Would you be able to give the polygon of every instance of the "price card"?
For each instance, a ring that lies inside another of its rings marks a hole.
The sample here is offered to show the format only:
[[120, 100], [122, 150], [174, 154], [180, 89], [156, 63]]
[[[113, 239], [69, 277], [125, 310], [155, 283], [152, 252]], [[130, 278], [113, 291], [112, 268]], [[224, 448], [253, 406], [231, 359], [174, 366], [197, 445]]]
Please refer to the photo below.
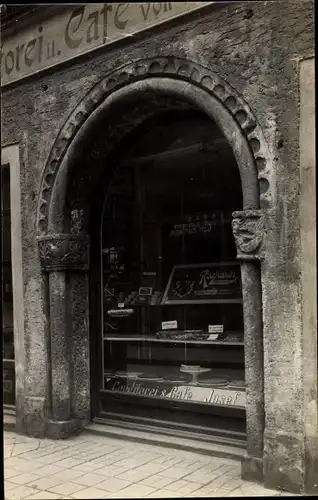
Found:
[[223, 333], [224, 331], [224, 325], [208, 325], [208, 333], [212, 334], [216, 334]]
[[170, 321], [162, 322], [161, 326], [162, 330], [178, 329], [178, 324], [176, 320], [174, 321]]
[[124, 308], [125, 306], [125, 304], [123, 303], [118, 303], [118, 308]]

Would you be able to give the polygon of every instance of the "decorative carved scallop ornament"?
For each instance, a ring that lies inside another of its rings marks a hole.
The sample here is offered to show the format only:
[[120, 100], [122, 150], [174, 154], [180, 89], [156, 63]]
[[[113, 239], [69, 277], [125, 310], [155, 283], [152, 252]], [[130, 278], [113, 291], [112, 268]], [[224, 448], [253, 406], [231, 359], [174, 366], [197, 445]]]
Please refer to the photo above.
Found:
[[151, 77], [168, 77], [192, 83], [202, 88], [218, 99], [231, 114], [240, 127], [243, 134], [248, 142], [254, 158], [260, 186], [260, 208], [270, 209], [273, 204], [273, 196], [271, 178], [271, 158], [262, 131], [248, 105], [234, 88], [227, 82], [209, 69], [189, 60], [168, 56], [161, 56], [132, 62], [113, 71], [93, 87], [77, 106], [60, 131], [51, 151], [45, 167], [41, 185], [37, 219], [37, 228], [40, 233], [46, 233], [48, 229], [48, 209], [56, 176], [59, 168], [66, 152], [78, 131], [94, 110], [113, 92], [133, 82]]

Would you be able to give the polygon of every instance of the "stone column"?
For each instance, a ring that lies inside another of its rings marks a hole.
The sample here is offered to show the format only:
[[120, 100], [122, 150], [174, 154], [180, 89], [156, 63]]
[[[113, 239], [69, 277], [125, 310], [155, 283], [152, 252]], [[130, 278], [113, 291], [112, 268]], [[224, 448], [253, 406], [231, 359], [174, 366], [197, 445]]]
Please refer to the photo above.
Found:
[[50, 416], [47, 427], [47, 435], [51, 438], [64, 438], [76, 432], [83, 424], [76, 414], [72, 405], [73, 381], [72, 373], [73, 329], [73, 302], [77, 299], [71, 292], [69, 284], [71, 274], [85, 274], [89, 266], [89, 240], [87, 236], [70, 234], [45, 235], [38, 239], [42, 271], [48, 274], [48, 289], [50, 339], [49, 343], [51, 386], [51, 401]]
[[263, 257], [264, 215], [261, 210], [247, 210], [233, 213], [232, 227], [237, 249], [237, 257], [241, 262], [241, 269], [243, 304], [244, 330], [245, 373], [246, 387], [246, 419], [247, 441], [247, 452], [242, 461], [242, 479], [261, 482], [263, 478], [263, 449], [264, 415], [263, 340], [262, 305], [261, 275], [260, 262]]
[[[299, 120], [299, 157], [297, 165], [291, 166], [286, 163], [280, 174], [280, 194], [277, 198], [277, 206], [267, 224], [269, 229], [266, 244], [266, 258], [262, 275], [264, 318], [265, 420], [264, 443], [264, 486], [297, 493], [318, 494], [318, 405], [317, 382], [317, 304], [316, 257], [316, 197], [315, 100], [315, 69], [314, 58], [298, 62], [300, 99]], [[290, 158], [294, 156], [293, 148], [286, 156]]]

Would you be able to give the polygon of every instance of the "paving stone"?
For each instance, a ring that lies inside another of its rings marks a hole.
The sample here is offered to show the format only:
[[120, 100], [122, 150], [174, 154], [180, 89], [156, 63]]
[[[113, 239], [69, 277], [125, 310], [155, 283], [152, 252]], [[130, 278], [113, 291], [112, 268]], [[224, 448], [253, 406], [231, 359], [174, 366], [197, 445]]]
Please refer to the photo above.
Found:
[[87, 487], [94, 486], [103, 481], [105, 481], [105, 477], [102, 475], [100, 475], [92, 473], [88, 473], [77, 477], [73, 479], [73, 482]]
[[95, 470], [98, 474], [97, 468], [98, 470], [98, 466], [92, 466], [87, 463], [84, 462], [79, 465], [72, 467], [72, 470], [75, 470], [81, 472], [82, 474], [93, 473]]
[[194, 472], [197, 470], [201, 470], [204, 466], [205, 464], [201, 462], [196, 461], [195, 463], [194, 461], [188, 462], [183, 462], [182, 460], [182, 466], [183, 466], [190, 470], [188, 471]]
[[[21, 467], [28, 464], [28, 462], [24, 459], [16, 457], [14, 457], [6, 459], [5, 463], [6, 467], [13, 469], [18, 469], [19, 471]], [[36, 467], [36, 466], [37, 465], [33, 466]]]
[[71, 482], [65, 482], [61, 484], [51, 488], [50, 490], [54, 493], [58, 494], [64, 498], [66, 494], [67, 495], [71, 495], [81, 490], [83, 490], [83, 485], [78, 484]]
[[[239, 487], [244, 484], [244, 481], [242, 479], [238, 478], [230, 478], [229, 480], [229, 476], [225, 476], [226, 480], [227, 481], [223, 483], [221, 487], [223, 488], [231, 491]], [[211, 484], [213, 484], [212, 482]]]
[[197, 490], [192, 494], [189, 495], [196, 498], [204, 497], [210, 498], [214, 497], [223, 497], [228, 496], [229, 491], [222, 488], [218, 488], [214, 490], [209, 489], [204, 487], [198, 490]]
[[220, 473], [225, 471], [221, 469], [222, 466], [223, 465], [218, 462], [209, 462], [211, 463], [207, 463], [203, 464], [202, 469], [203, 470], [209, 472], [220, 471]]
[[224, 487], [222, 486], [229, 482], [229, 477], [223, 474], [209, 482], [209, 487], [213, 488], [211, 489], [215, 488]]
[[27, 500], [61, 500], [61, 497], [57, 494], [46, 491], [41, 491], [29, 497], [27, 497]]
[[170, 491], [176, 491], [185, 496], [188, 494], [193, 492], [201, 488], [202, 486], [201, 484], [197, 483], [190, 482], [185, 480], [179, 480], [175, 482], [170, 484], [165, 488], [169, 490]]
[[118, 458], [110, 457], [107, 454], [105, 457], [101, 458], [100, 462], [106, 465], [113, 465], [118, 463]]
[[200, 485], [205, 485], [209, 483], [214, 480], [222, 474], [220, 471], [220, 473], [216, 473], [218, 475], [212, 475], [215, 473], [209, 471], [203, 470], [199, 470], [195, 471], [188, 475], [187, 480], [194, 482], [202, 484]]
[[98, 468], [105, 467], [106, 465], [110, 465], [114, 462], [113, 461], [109, 461], [108, 459], [103, 456], [96, 459], [94, 459], [86, 463], [93, 468]]
[[283, 491], [277, 494], [280, 496], [302, 496], [299, 494], [294, 494], [287, 492]]
[[130, 486], [129, 487], [122, 490], [113, 495], [113, 498], [143, 498], [156, 491], [155, 488], [153, 488], [149, 486], [138, 484], [134, 484]]
[[57, 465], [64, 468], [70, 468], [81, 464], [85, 462], [85, 459], [79, 460], [74, 459], [70, 458], [65, 458], [65, 459], [55, 462], [55, 465]]
[[275, 490], [269, 489], [264, 488], [262, 485], [252, 484], [248, 484], [244, 483], [244, 484], [240, 486], [240, 490], [242, 491], [245, 496], [271, 496], [275, 495], [275, 496], [279, 494], [280, 493]]
[[136, 469], [132, 469], [125, 472], [116, 476], [120, 479], [122, 479], [135, 483], [139, 482], [148, 477], [152, 475], [148, 472], [136, 471]]
[[55, 475], [59, 476], [65, 469], [55, 464], [52, 464], [48, 465], [42, 465], [38, 468], [34, 470], [34, 474], [35, 473], [40, 476], [50, 476]]
[[35, 494], [35, 490], [30, 487], [24, 485], [20, 485], [16, 488], [12, 489], [10, 489], [6, 495], [6, 500], [20, 500], [31, 497], [31, 496]]
[[15, 444], [12, 450], [11, 456], [16, 456], [33, 451], [36, 451], [38, 447], [37, 443], [31, 443], [33, 442], [29, 443]]
[[130, 469], [111, 466], [104, 466], [104, 467], [96, 469], [95, 472], [97, 474], [103, 475], [105, 478], [110, 477], [116, 477], [128, 471]]
[[3, 441], [4, 445], [11, 444], [14, 442], [15, 442], [16, 436], [16, 434], [9, 435], [9, 434], [7, 431], [5, 435], [3, 435]]
[[111, 478], [105, 479], [105, 477], [103, 482], [99, 483], [98, 487], [107, 491], [110, 493], [115, 493], [124, 489], [132, 484], [132, 483], [126, 480], [122, 479], [115, 478]]
[[147, 498], [182, 498], [182, 495], [176, 491], [172, 491], [164, 489], [162, 490], [158, 490], [148, 495]]
[[65, 469], [58, 473], [57, 476], [61, 481], [62, 482], [72, 481], [76, 478], [84, 474], [82, 473], [84, 472], [76, 470], [72, 468], [73, 469]]
[[241, 478], [241, 469], [239, 468], [231, 468], [231, 469], [225, 472], [225, 475], [230, 477], [237, 478]]
[[17, 483], [13, 483], [10, 481], [5, 481], [4, 484], [4, 488], [5, 492], [12, 490], [13, 489], [18, 487]]
[[144, 484], [155, 488], [160, 489], [164, 488], [175, 481], [175, 479], [162, 476], [158, 475], [152, 475], [147, 478], [141, 481], [140, 484]]
[[[15, 465], [9, 466], [13, 469], [17, 470], [21, 473], [24, 472], [37, 472], [35, 471], [39, 468], [39, 464], [35, 461], [29, 461], [25, 459], [13, 457], [12, 460], [20, 460], [18, 461], [20, 462]], [[7, 459], [6, 461], [6, 466], [7, 464]]]
[[176, 457], [172, 457], [168, 455], [163, 454], [165, 455], [160, 456], [152, 461], [153, 463], [157, 463], [160, 464], [169, 460], [171, 460]]
[[165, 477], [175, 478], [176, 479], [180, 479], [186, 476], [189, 476], [189, 472], [192, 472], [187, 469], [182, 467], [176, 467], [172, 466], [174, 467], [169, 467], [169, 468], [162, 471], [161, 474], [162, 475]]
[[16, 469], [11, 469], [5, 465], [7, 464], [5, 463], [4, 473], [5, 479], [10, 479], [12, 477], [16, 476], [20, 474], [20, 471]]
[[147, 463], [148, 461], [142, 458], [129, 458], [127, 459], [121, 460], [115, 463], [116, 466], [121, 467], [136, 468]]
[[144, 464], [140, 466], [135, 469], [136, 472], [148, 472], [151, 474], [155, 474], [160, 473], [160, 472], [169, 468], [169, 466], [164, 464], [159, 464], [151, 462], [150, 463]]
[[245, 496], [239, 488], [237, 489], [236, 489], [230, 492], [227, 489], [227, 493], [226, 497], [245, 497]]
[[[37, 460], [42, 457], [47, 456], [51, 453], [50, 452], [45, 450], [37, 450], [28, 453], [25, 458], [28, 458], [32, 460]], [[21, 458], [23, 458], [22, 455]]]
[[[84, 433], [70, 440], [59, 442], [29, 438], [20, 440], [11, 438], [4, 446], [4, 451], [7, 455], [17, 446], [18, 456], [5, 458], [6, 500], [23, 500], [30, 498], [41, 500], [75, 498], [89, 499], [98, 498], [142, 498], [146, 496], [154, 498], [209, 497], [279, 496], [280, 492], [265, 489], [261, 485], [245, 482], [241, 479], [240, 462], [233, 460], [223, 459], [155, 446], [110, 439], [106, 437], [92, 437]], [[280, 496], [293, 496], [285, 493]]]
[[27, 484], [33, 481], [35, 481], [41, 479], [41, 475], [35, 474], [31, 472], [27, 472], [23, 473], [11, 478], [11, 482], [17, 484], [24, 485], [22, 484]]
[[35, 462], [37, 467], [40, 467], [41, 465], [45, 465], [57, 463], [61, 461], [61, 457], [57, 457], [53, 454], [48, 453], [48, 454], [41, 456], [35, 459], [34, 462]]
[[59, 485], [57, 484], [61, 484], [62, 480], [60, 478], [53, 476], [49, 476], [47, 477], [43, 477], [34, 481], [33, 481], [28, 484], [30, 487], [45, 491], [45, 490], [49, 490], [53, 487]]
[[91, 487], [79, 491], [73, 494], [72, 497], [73, 498], [81, 500], [85, 500], [100, 499], [104, 498], [108, 495], [106, 491], [95, 487]]

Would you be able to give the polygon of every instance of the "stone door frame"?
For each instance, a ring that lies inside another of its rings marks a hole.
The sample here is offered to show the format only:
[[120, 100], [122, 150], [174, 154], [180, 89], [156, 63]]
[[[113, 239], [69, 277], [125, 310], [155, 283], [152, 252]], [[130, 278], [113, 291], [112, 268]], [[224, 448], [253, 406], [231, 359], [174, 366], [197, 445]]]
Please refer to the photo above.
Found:
[[[240, 173], [243, 197], [243, 211], [233, 213], [233, 232], [237, 248], [237, 257], [241, 263], [245, 341], [247, 452], [243, 462], [243, 473], [246, 478], [262, 480], [263, 472], [264, 401], [263, 332], [261, 278], [264, 255], [266, 216], [275, 204], [275, 189], [271, 158], [261, 129], [247, 103], [230, 84], [208, 69], [190, 61], [169, 56], [152, 58], [133, 62], [112, 72], [92, 88], [68, 118], [55, 141], [44, 169], [38, 203], [37, 232], [39, 251], [47, 298], [51, 364], [51, 400], [50, 415], [47, 425], [47, 435], [54, 438], [67, 437], [85, 425], [90, 420], [88, 282], [89, 258], [89, 238], [84, 206], [68, 215], [66, 208], [66, 198], [70, 173], [76, 162], [76, 150], [101, 119], [106, 121], [111, 110], [129, 100], [138, 98], [148, 92], [166, 95], [189, 103], [204, 113], [216, 123], [228, 141], [233, 151]], [[77, 380], [87, 380], [87, 385], [79, 384]]]

